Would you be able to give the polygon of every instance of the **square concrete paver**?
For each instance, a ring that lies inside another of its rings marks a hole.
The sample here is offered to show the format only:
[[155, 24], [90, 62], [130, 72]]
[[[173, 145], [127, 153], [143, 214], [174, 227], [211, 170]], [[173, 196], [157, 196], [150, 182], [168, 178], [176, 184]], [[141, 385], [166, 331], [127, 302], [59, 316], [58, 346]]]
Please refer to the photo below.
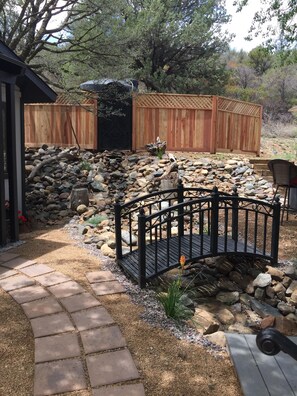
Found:
[[81, 311], [71, 314], [76, 326], [79, 331], [87, 330], [101, 326], [112, 324], [114, 323], [113, 319], [104, 307], [96, 307]]
[[64, 283], [63, 283], [49, 287], [48, 290], [52, 293], [58, 298], [62, 298], [71, 296], [77, 294], [82, 293], [85, 291], [77, 282], [73, 281], [69, 281]]
[[3, 279], [17, 274], [18, 273], [17, 271], [6, 268], [0, 267], [0, 279]]
[[81, 294], [75, 295], [64, 298], [60, 300], [60, 301], [66, 309], [69, 312], [73, 312], [101, 305], [99, 301], [89, 293], [83, 293]]
[[14, 253], [9, 252], [5, 252], [0, 254], [0, 262], [3, 262], [14, 259], [15, 258], [19, 257], [19, 255]]
[[71, 279], [70, 277], [62, 273], [56, 271], [51, 273], [50, 273], [36, 277], [35, 276], [35, 280], [42, 284], [44, 286], [49, 287], [47, 286], [52, 286], [58, 284], [60, 284], [64, 282], [70, 281]]
[[106, 281], [116, 280], [112, 272], [108, 271], [96, 271], [92, 272], [86, 273], [86, 277], [90, 283], [94, 283]]
[[24, 275], [16, 275], [11, 277], [3, 279], [0, 280], [0, 287], [1, 287], [6, 291], [10, 291], [35, 284], [35, 281], [32, 280]]
[[59, 313], [50, 315], [37, 318], [31, 319], [31, 324], [35, 338], [62, 333], [75, 330], [75, 329], [66, 313]]
[[135, 379], [139, 379], [139, 374], [129, 351], [127, 350], [120, 351], [110, 352], [99, 354], [101, 355], [87, 356], [86, 358], [88, 370], [92, 387], [101, 386]]
[[126, 291], [124, 287], [117, 281], [105, 281], [107, 282], [97, 283], [92, 283], [91, 286], [94, 292], [97, 296], [107, 295], [110, 294], [125, 293]]
[[20, 304], [40, 299], [49, 296], [49, 294], [42, 286], [36, 285], [32, 285], [34, 286], [30, 286], [11, 291], [10, 290], [10, 294], [14, 299], [16, 301]]
[[30, 260], [25, 259], [21, 257], [18, 257], [1, 264], [3, 266], [13, 269], [19, 269], [35, 264], [35, 262]]
[[29, 276], [33, 277], [43, 275], [47, 273], [50, 273], [54, 271], [55, 270], [46, 265], [42, 264], [37, 264], [35, 265], [34, 265], [20, 269], [21, 272]]
[[36, 301], [29, 302], [22, 304], [22, 307], [27, 317], [30, 319], [47, 315], [60, 312], [64, 310], [54, 297], [49, 297]]
[[93, 329], [81, 332], [81, 336], [84, 349], [86, 354], [104, 351], [123, 347], [127, 346], [126, 341], [121, 332], [119, 326], [109, 326], [111, 327], [106, 327], [95, 329]]
[[76, 357], [80, 356], [80, 349], [77, 336], [76, 334], [66, 333], [68, 334], [64, 334], [46, 337], [38, 338], [35, 339], [35, 362], [37, 363], [50, 361], [69, 358]]
[[53, 362], [36, 364], [35, 368], [34, 389], [34, 396], [52, 395], [62, 393], [87, 389], [87, 385], [84, 373], [82, 362], [78, 359], [71, 359], [67, 360], [62, 360]]
[[145, 396], [145, 392], [144, 387], [142, 384], [130, 384], [132, 385], [114, 386], [106, 387], [98, 389], [93, 389], [93, 396]]

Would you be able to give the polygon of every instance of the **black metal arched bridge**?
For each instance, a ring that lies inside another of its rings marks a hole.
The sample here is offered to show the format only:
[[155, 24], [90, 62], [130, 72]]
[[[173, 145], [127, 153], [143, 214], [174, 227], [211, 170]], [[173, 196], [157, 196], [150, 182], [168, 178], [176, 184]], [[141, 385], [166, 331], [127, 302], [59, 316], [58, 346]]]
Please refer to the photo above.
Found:
[[203, 258], [228, 254], [239, 254], [267, 259], [273, 264], [277, 264], [280, 221], [280, 203], [277, 201], [273, 203], [247, 198], [239, 197], [235, 188], [233, 194], [219, 192], [216, 187], [212, 190], [199, 188], [186, 188], [180, 181], [176, 189], [164, 190], [141, 196], [127, 203], [116, 202], [114, 207], [115, 211], [115, 226], [117, 262], [129, 275], [137, 281], [140, 287], [145, 287], [147, 281], [179, 265], [180, 256], [185, 255], [187, 260]]

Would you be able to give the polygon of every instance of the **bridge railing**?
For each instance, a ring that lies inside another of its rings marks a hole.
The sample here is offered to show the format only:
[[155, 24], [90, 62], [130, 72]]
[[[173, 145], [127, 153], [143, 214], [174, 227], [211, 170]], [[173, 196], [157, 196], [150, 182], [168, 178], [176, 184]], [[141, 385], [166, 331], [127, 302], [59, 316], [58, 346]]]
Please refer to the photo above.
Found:
[[186, 256], [187, 260], [226, 254], [243, 254], [268, 259], [273, 263], [277, 263], [278, 255], [278, 244], [280, 220], [280, 204], [239, 197], [235, 190], [231, 196], [215, 190], [192, 189], [184, 189], [180, 183], [178, 188], [148, 195], [125, 204], [116, 203], [115, 209], [116, 245], [118, 261], [123, 258], [122, 241], [123, 232], [127, 232], [125, 245], [128, 249], [127, 255], [132, 254], [134, 250], [138, 250], [139, 285], [144, 286], [148, 277], [156, 276], [179, 264], [179, 259], [182, 254]]

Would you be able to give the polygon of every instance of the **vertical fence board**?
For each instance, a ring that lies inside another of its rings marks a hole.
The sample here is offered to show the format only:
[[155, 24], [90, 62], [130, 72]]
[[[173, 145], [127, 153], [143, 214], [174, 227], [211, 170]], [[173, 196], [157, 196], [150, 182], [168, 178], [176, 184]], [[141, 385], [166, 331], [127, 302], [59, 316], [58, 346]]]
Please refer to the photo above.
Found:
[[29, 147], [37, 147], [43, 144], [48, 144], [67, 147], [77, 145], [77, 140], [81, 148], [92, 149], [97, 149], [97, 101], [95, 100], [90, 103], [80, 105], [64, 104], [31, 104], [25, 105], [25, 145]]
[[136, 150], [144, 149], [145, 145], [156, 140], [157, 136], [166, 141], [169, 150], [180, 151], [203, 151], [208, 152], [225, 151], [252, 152], [259, 154], [261, 127], [261, 106], [256, 104], [238, 101], [222, 97], [198, 95], [156, 94], [139, 94], [134, 96], [133, 103], [133, 139]]

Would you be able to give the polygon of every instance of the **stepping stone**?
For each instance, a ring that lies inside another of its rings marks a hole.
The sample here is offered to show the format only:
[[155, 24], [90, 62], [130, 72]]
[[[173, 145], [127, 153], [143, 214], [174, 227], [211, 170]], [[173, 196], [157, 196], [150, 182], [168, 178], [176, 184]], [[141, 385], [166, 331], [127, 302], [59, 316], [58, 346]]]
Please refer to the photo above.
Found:
[[96, 307], [74, 313], [71, 315], [74, 322], [78, 330], [81, 331], [107, 325], [115, 323], [113, 319], [108, 312], [104, 307]]
[[29, 276], [35, 277], [36, 276], [43, 275], [47, 273], [53, 272], [55, 270], [44, 264], [37, 264], [35, 265], [34, 265], [20, 269], [21, 272]]
[[7, 261], [14, 259], [18, 257], [19, 257], [19, 255], [14, 253], [9, 252], [5, 252], [1, 254], [0, 255], [0, 261], [1, 263]]
[[66, 333], [68, 334], [64, 334], [46, 337], [38, 338], [35, 339], [35, 363], [45, 362], [50, 361], [69, 358], [76, 357], [80, 356], [80, 348], [76, 334]]
[[34, 281], [27, 277], [23, 275], [16, 275], [11, 277], [3, 279], [0, 280], [0, 287], [1, 287], [6, 291], [10, 291], [28, 286], [35, 284], [35, 281]]
[[46, 287], [58, 284], [69, 281], [72, 279], [70, 277], [62, 273], [55, 271], [55, 272], [39, 276], [34, 279], [36, 280], [44, 286]]
[[94, 292], [97, 296], [110, 295], [108, 294], [126, 293], [126, 289], [117, 281], [105, 281], [107, 282], [97, 283], [92, 283], [91, 286]]
[[63, 309], [54, 297], [50, 297], [35, 301], [29, 302], [22, 304], [22, 307], [27, 317], [30, 319], [47, 315], [60, 312], [64, 310]]
[[59, 313], [42, 317], [31, 319], [31, 324], [35, 338], [62, 333], [70, 331], [74, 331], [75, 329], [66, 313], [62, 312], [64, 313]]
[[86, 277], [90, 283], [95, 283], [107, 281], [111, 281], [116, 280], [115, 276], [109, 271], [96, 271], [92, 272], [86, 273]]
[[40, 299], [41, 298], [47, 297], [50, 295], [49, 294], [44, 288], [40, 286], [35, 284], [35, 285], [22, 288], [15, 290], [10, 292], [10, 294], [14, 299], [16, 301], [20, 304]]
[[0, 267], [0, 279], [2, 279], [18, 274], [18, 272], [14, 270], [11, 270], [6, 268]]
[[48, 290], [52, 293], [58, 298], [61, 298], [71, 296], [76, 294], [83, 293], [85, 290], [76, 282], [71, 280], [67, 282], [49, 287]]
[[87, 385], [84, 373], [82, 362], [78, 359], [71, 359], [67, 360], [62, 360], [53, 362], [36, 364], [35, 368], [34, 389], [34, 396], [52, 395], [62, 393], [87, 389]]
[[112, 384], [116, 383], [140, 378], [139, 377], [139, 374], [129, 351], [127, 350], [120, 351], [103, 353], [99, 355], [91, 356], [86, 356], [87, 365], [90, 378], [91, 386], [94, 387]]
[[33, 264], [37, 264], [33, 261], [29, 260], [19, 257], [18, 257], [11, 260], [1, 264], [2, 266], [13, 269], [20, 269], [29, 266]]
[[73, 312], [101, 305], [99, 301], [89, 293], [83, 293], [81, 294], [72, 296], [61, 299], [60, 301], [66, 309], [69, 312]]
[[109, 326], [111, 327], [106, 327], [84, 331], [81, 334], [82, 341], [85, 352], [87, 354], [115, 349], [127, 346], [126, 341], [121, 332], [119, 326]]
[[132, 384], [130, 385], [116, 386], [100, 388], [101, 389], [93, 389], [93, 396], [145, 396], [145, 392], [144, 387], [142, 384]]

